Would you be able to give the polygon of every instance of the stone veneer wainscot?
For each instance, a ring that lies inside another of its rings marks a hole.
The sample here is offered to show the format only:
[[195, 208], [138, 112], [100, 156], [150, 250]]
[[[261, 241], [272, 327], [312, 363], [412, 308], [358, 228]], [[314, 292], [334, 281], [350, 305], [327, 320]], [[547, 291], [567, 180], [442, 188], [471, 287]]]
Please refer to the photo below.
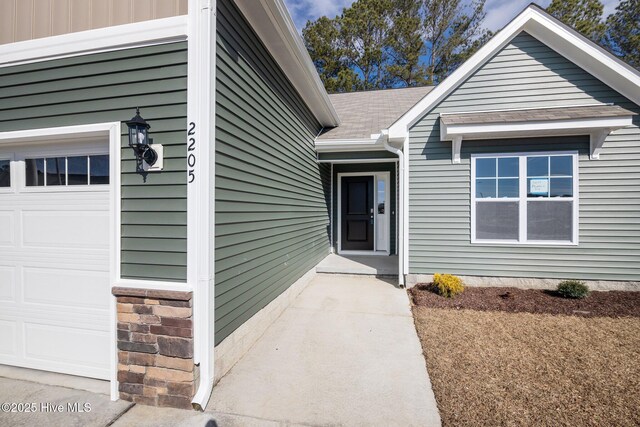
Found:
[[172, 407], [190, 409], [197, 379], [197, 371], [194, 366], [193, 353], [192, 292], [182, 292], [113, 287], [112, 292], [117, 299], [118, 378], [120, 398], [125, 400], [147, 405]]

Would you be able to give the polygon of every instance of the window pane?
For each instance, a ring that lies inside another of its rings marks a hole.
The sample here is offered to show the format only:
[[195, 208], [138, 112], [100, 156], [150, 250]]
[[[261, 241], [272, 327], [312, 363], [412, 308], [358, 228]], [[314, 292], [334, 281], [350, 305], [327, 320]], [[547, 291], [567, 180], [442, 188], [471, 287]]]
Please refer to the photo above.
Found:
[[519, 177], [519, 158], [515, 157], [510, 157], [508, 158], [498, 158], [498, 177]]
[[90, 182], [92, 185], [99, 184], [109, 184], [109, 155], [98, 155], [96, 156], [90, 156]]
[[476, 198], [492, 198], [496, 197], [496, 179], [476, 179]]
[[44, 159], [25, 159], [26, 177], [26, 186], [44, 186]]
[[527, 157], [527, 176], [531, 177], [538, 176], [549, 176], [548, 166], [549, 156], [537, 157]]
[[75, 157], [67, 157], [68, 176], [67, 174], [68, 181], [68, 185], [88, 185], [88, 161], [87, 156], [77, 156]]
[[519, 179], [498, 179], [498, 197], [502, 198], [505, 197], [519, 197]]
[[573, 197], [573, 182], [572, 178], [551, 178], [550, 191], [550, 195], [553, 197]]
[[476, 177], [480, 178], [481, 177], [496, 177], [496, 158], [477, 158], [476, 161], [476, 170], [475, 168]]
[[529, 178], [527, 188], [528, 188], [527, 193], [528, 197], [547, 197], [549, 193], [549, 178]]
[[476, 238], [488, 240], [518, 240], [519, 236], [519, 215], [518, 202], [478, 202], [476, 205]]
[[552, 156], [550, 159], [551, 176], [572, 176], [573, 164], [573, 160], [572, 156]]
[[540, 201], [531, 201], [527, 203], [528, 214], [527, 215], [527, 226], [528, 240], [545, 241], [545, 240], [556, 241], [572, 241], [572, 222], [573, 218], [572, 207], [572, 201], [558, 201], [542, 200]]
[[66, 176], [65, 157], [60, 157], [58, 158], [46, 158], [46, 167], [47, 173], [46, 182], [46, 186], [50, 186], [65, 185], [66, 180]]
[[385, 214], [385, 183], [384, 179], [379, 179], [377, 185], [377, 198], [378, 204], [377, 211], [378, 209], [378, 214]]
[[11, 185], [10, 174], [10, 161], [8, 160], [0, 160], [0, 187], [10, 187]]

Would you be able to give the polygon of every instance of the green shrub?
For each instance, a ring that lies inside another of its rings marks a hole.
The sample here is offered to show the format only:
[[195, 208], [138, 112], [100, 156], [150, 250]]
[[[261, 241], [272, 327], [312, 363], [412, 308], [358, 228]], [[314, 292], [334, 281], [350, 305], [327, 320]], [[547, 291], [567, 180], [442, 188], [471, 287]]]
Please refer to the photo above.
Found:
[[557, 289], [557, 293], [561, 296], [565, 298], [579, 299], [584, 298], [589, 295], [589, 288], [584, 282], [576, 280], [567, 280], [559, 283]]
[[433, 277], [433, 284], [438, 293], [442, 296], [449, 298], [451, 298], [463, 292], [464, 290], [464, 286], [463, 282], [459, 277], [449, 274], [445, 274], [435, 273]]

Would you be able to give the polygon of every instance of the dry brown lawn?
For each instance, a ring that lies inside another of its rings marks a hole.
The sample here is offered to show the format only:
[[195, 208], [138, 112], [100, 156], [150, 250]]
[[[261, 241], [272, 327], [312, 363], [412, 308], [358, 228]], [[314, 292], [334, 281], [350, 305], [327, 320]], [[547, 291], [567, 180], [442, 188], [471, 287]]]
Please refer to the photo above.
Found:
[[423, 347], [428, 369], [443, 422], [447, 426], [640, 426], [640, 318], [590, 318], [541, 314], [427, 308], [414, 306], [414, 319]]

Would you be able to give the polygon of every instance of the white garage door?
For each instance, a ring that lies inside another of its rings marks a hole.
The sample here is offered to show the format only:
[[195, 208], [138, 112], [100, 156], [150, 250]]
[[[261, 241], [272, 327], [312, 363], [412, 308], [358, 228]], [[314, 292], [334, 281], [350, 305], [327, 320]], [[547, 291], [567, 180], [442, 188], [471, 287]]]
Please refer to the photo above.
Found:
[[108, 143], [94, 143], [21, 146], [12, 148], [0, 147], [0, 363], [104, 379], [110, 376], [110, 326], [109, 311], [110, 293], [109, 270], [109, 166]]

